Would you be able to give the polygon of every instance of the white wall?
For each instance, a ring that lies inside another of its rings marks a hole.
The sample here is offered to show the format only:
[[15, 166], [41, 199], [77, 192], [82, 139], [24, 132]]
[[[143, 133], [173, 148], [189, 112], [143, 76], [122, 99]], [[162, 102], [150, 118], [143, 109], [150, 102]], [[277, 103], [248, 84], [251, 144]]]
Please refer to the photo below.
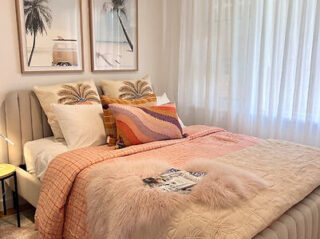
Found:
[[[15, 4], [15, 0], [2, 0], [0, 11], [0, 103], [2, 103], [5, 96], [9, 91], [24, 89], [30, 89], [35, 85], [48, 85], [56, 83], [82, 80], [92, 78], [96, 80], [103, 79], [121, 79], [144, 76], [146, 74], [150, 74], [155, 91], [159, 93], [161, 78], [161, 71], [159, 68], [159, 58], [161, 50], [162, 32], [162, 0], [139, 0], [139, 15], [138, 19], [139, 27], [139, 71], [130, 73], [90, 73], [90, 51], [89, 24], [89, 17], [88, 0], [82, 0], [83, 33], [84, 49], [85, 69], [84, 73], [34, 74], [21, 74], [20, 70], [19, 51]], [[0, 133], [5, 132], [2, 121], [0, 123]], [[4, 161], [1, 157], [0, 162]], [[4, 145], [1, 141], [0, 145]]]

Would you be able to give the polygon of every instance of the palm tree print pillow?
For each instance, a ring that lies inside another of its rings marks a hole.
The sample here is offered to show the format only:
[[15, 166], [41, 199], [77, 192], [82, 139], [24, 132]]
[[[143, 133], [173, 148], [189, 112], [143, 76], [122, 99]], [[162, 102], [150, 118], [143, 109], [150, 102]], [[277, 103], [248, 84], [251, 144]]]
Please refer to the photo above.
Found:
[[87, 81], [61, 84], [49, 86], [35, 86], [33, 89], [44, 111], [48, 118], [48, 122], [51, 128], [56, 139], [60, 140], [64, 140], [64, 137], [55, 116], [51, 107], [51, 104], [64, 104], [69, 105], [92, 104], [101, 104], [98, 92], [94, 82], [91, 80]]
[[62, 89], [58, 92], [58, 96], [60, 96], [58, 103], [61, 104], [73, 105], [80, 104], [85, 104], [100, 103], [97, 92], [96, 90], [92, 90], [90, 85], [82, 83], [78, 83], [76, 86], [70, 85], [62, 85], [61, 87]]
[[151, 85], [149, 76], [147, 76], [142, 79], [128, 80], [119, 81], [107, 80], [102, 80], [101, 83], [102, 88], [104, 95], [105, 95], [118, 98], [125, 100], [129, 100], [138, 99], [153, 94], [152, 86]]

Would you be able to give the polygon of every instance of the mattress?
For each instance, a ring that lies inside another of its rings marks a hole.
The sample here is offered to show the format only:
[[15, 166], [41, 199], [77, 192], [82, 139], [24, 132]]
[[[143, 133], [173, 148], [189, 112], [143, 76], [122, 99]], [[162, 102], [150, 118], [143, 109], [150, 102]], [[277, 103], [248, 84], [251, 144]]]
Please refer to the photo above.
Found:
[[54, 139], [54, 137], [43, 138], [25, 143], [24, 147], [24, 151], [23, 151], [26, 164], [27, 170], [30, 174], [34, 175], [41, 180], [43, 177], [50, 162], [58, 155], [65, 152], [69, 151], [65, 141], [59, 142]]
[[320, 239], [320, 186], [316, 190], [299, 203], [290, 209], [270, 226], [253, 238], [256, 239]]

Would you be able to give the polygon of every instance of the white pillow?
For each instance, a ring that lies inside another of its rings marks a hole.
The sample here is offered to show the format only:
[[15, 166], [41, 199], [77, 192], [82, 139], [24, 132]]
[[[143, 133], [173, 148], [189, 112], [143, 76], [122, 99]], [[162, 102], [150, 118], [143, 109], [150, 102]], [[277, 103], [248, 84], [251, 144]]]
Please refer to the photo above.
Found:
[[101, 104], [87, 105], [73, 105], [51, 104], [54, 113], [69, 148], [74, 149], [91, 146], [96, 146], [101, 145], [106, 143], [106, 137], [103, 118], [103, 112]]
[[[165, 94], [164, 92], [162, 96], [157, 96], [157, 106], [169, 103], [170, 102], [171, 102], [167, 96], [166, 92]], [[178, 119], [180, 124], [183, 129], [185, 126], [179, 116], [178, 114]]]
[[50, 106], [52, 104], [66, 104], [70, 105], [95, 104], [100, 104], [100, 100], [99, 95], [97, 89], [93, 80], [87, 80], [89, 81], [84, 81], [68, 83], [46, 86], [34, 86], [33, 89], [44, 111], [48, 118], [48, 122], [53, 132], [55, 139], [59, 140], [63, 140], [63, 136], [60, 128], [52, 110]]
[[27, 171], [31, 174], [36, 175], [41, 181], [49, 164], [56, 156], [65, 152], [69, 151], [65, 141], [59, 142], [54, 139], [54, 137], [43, 138], [27, 142], [24, 145], [24, 156], [26, 164]]

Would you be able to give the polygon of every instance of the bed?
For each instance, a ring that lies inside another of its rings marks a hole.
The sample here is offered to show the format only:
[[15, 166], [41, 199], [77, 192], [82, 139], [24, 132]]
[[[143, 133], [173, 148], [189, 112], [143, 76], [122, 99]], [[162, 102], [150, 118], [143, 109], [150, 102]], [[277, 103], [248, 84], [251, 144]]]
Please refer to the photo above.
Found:
[[[17, 166], [24, 165], [23, 148], [26, 142], [52, 136], [52, 133], [48, 124], [45, 116], [35, 95], [30, 91], [20, 91], [10, 93], [5, 100], [5, 108], [7, 136], [15, 142], [15, 146], [8, 146], [8, 162]], [[270, 222], [263, 228], [257, 229], [255, 239], [271, 239], [275, 238], [282, 239], [303, 239], [305, 238], [320, 239], [320, 189], [318, 184], [308, 191], [299, 201], [293, 200], [291, 205], [287, 205], [289, 210]], [[50, 236], [50, 234], [42, 235], [43, 238], [58, 238], [63, 235], [66, 238], [89, 238], [86, 226], [86, 218], [80, 218], [86, 214], [84, 195], [81, 200], [73, 200], [74, 197], [78, 197], [81, 192], [81, 186], [86, 183], [84, 179], [90, 169], [86, 168], [76, 173], [74, 186], [70, 192], [68, 191], [67, 199], [62, 211], [63, 221], [59, 224], [62, 234], [58, 234]], [[37, 207], [40, 193], [41, 182], [36, 176], [31, 174], [26, 171], [22, 168], [17, 169], [19, 195], [35, 207]], [[239, 144], [232, 145], [238, 150], [248, 147], [255, 142], [254, 138], [242, 136], [234, 136], [239, 138]], [[89, 150], [81, 153], [88, 152], [88, 157], [91, 156]], [[101, 147], [93, 150], [100, 150]], [[103, 150], [104, 154], [108, 149]], [[60, 157], [66, 157], [66, 154]], [[107, 153], [112, 155], [112, 152]], [[226, 153], [220, 155], [226, 155]]]

